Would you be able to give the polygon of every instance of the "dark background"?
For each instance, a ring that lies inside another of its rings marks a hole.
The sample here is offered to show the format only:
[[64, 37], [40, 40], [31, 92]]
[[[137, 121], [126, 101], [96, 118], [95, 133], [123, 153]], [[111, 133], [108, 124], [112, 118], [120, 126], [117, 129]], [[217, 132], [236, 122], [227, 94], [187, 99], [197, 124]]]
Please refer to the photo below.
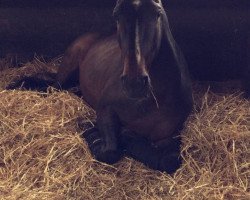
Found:
[[[190, 70], [194, 77], [201, 79], [205, 79], [213, 75], [214, 79], [227, 78], [233, 78], [240, 75], [242, 67], [247, 65], [247, 57], [248, 43], [250, 36], [250, 0], [163, 0], [168, 15], [172, 31], [176, 40], [183, 50], [189, 64]], [[112, 34], [115, 30], [115, 25], [112, 15], [112, 10], [115, 4], [116, 0], [0, 0], [0, 57], [13, 56], [19, 61], [23, 62], [33, 57], [34, 53], [42, 55], [46, 58], [51, 58], [63, 53], [67, 46], [77, 37], [87, 32], [96, 31], [106, 35]]]
[[[1, 0], [0, 2], [2, 7], [40, 7], [38, 8], [45, 7], [55, 7], [76, 6], [80, 6], [84, 7], [85, 6], [90, 7], [88, 6], [97, 7], [99, 6], [104, 7], [113, 7], [115, 4], [116, 0]], [[174, 7], [186, 7], [205, 8], [205, 7], [209, 8], [216, 7], [216, 8], [221, 7], [233, 7], [237, 6], [241, 7], [245, 7], [249, 5], [249, 1], [247, 0], [162, 0], [164, 6], [169, 5], [167, 6]]]

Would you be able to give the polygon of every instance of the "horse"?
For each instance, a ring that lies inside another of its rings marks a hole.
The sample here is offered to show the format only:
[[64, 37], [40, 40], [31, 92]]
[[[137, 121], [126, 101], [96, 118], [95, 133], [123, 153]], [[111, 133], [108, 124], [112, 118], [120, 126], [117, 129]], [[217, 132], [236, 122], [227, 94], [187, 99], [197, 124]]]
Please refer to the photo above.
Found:
[[97, 118], [95, 126], [87, 130], [83, 135], [93, 156], [99, 161], [113, 165], [125, 155], [129, 156], [143, 163], [150, 168], [171, 173], [175, 172], [181, 166], [180, 149], [181, 142], [180, 133], [187, 118], [192, 110], [193, 104], [191, 83], [186, 61], [171, 32], [167, 16], [162, 4], [161, 0], [117, 0], [113, 13], [117, 25], [117, 33], [106, 38], [94, 33], [90, 33], [81, 37], [72, 44], [66, 52], [62, 63], [57, 74], [55, 85], [59, 85], [64, 88], [78, 78], [82, 97], [96, 112]]

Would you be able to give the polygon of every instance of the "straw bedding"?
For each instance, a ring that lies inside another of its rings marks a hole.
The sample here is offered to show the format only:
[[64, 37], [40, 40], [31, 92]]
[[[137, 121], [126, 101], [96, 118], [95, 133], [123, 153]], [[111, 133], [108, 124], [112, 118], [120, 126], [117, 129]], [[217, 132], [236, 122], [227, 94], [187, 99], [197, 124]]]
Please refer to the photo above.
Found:
[[0, 63], [0, 193], [0, 199], [8, 200], [23, 199], [50, 199], [54, 200], [67, 199], [106, 199], [155, 200], [159, 199], [174, 200], [178, 199], [197, 200], [206, 199], [213, 200], [217, 199], [242, 200], [250, 199], [250, 101], [242, 98], [240, 92], [233, 90], [229, 93], [213, 93], [207, 90], [207, 85], [196, 84], [194, 88], [195, 109], [187, 121], [186, 126], [182, 132], [182, 148], [183, 166], [174, 174], [170, 175], [151, 170], [140, 163], [128, 158], [124, 158], [117, 164], [110, 166], [95, 161], [90, 154], [85, 142], [81, 136], [86, 124], [95, 119], [95, 113], [85, 105], [82, 100], [69, 92], [50, 89], [45, 93], [17, 90], [7, 91], [3, 88], [15, 77], [20, 77], [26, 74], [30, 74], [45, 70], [55, 71], [60, 60], [56, 59], [48, 64], [38, 60], [27, 64], [22, 68], [13, 68], [3, 59]]

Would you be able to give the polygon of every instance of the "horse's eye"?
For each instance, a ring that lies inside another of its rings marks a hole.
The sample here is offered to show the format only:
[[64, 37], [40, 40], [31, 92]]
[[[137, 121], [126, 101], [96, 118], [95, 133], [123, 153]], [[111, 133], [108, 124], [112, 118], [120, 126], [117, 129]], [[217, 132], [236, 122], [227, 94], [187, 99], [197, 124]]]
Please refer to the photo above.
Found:
[[152, 0], [154, 4], [158, 4], [157, 5], [161, 4], [161, 1], [159, 0]]
[[163, 12], [159, 11], [157, 13], [157, 19], [159, 19], [162, 13]]
[[162, 14], [162, 11], [160, 9], [156, 11], [157, 20]]

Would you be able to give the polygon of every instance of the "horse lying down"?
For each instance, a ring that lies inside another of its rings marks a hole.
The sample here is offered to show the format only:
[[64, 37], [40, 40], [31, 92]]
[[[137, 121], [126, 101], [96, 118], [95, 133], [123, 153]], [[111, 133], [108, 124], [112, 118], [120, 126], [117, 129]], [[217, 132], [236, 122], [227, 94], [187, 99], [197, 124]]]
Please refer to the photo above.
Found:
[[63, 88], [67, 88], [67, 86], [77, 79], [79, 80], [81, 94], [85, 101], [96, 111], [97, 117], [96, 125], [83, 134], [92, 154], [97, 160], [110, 164], [117, 162], [124, 155], [129, 156], [154, 169], [171, 173], [175, 172], [181, 164], [180, 151], [180, 139], [179, 134], [185, 121], [192, 109], [192, 99], [190, 78], [185, 60], [171, 33], [167, 17], [160, 0], [118, 0], [114, 12], [114, 16], [117, 22], [117, 35], [104, 38], [94, 34], [87, 34], [76, 41], [70, 46], [65, 55], [56, 77], [54, 88], [58, 84]]

